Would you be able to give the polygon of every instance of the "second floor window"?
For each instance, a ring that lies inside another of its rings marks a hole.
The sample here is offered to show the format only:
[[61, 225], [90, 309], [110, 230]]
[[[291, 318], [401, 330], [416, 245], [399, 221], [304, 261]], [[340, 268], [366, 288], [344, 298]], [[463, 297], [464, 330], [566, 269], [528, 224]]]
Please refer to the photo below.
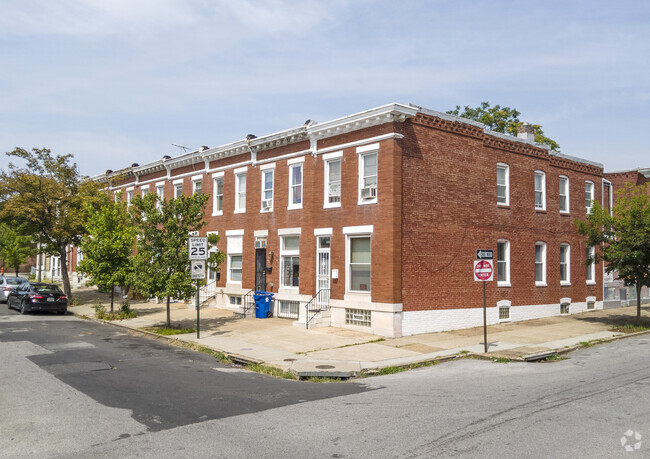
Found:
[[179, 183], [174, 185], [174, 198], [178, 198], [179, 197], [183, 194], [183, 190], [181, 189], [183, 188], [182, 183]]
[[593, 182], [589, 181], [585, 181], [585, 200], [586, 212], [590, 214], [594, 199], [594, 186]]
[[196, 180], [194, 181], [193, 182], [193, 194], [201, 195], [202, 193], [202, 181], [200, 180]]
[[161, 185], [156, 187], [157, 199], [156, 207], [159, 209], [162, 207], [162, 202], [164, 199], [164, 186]]
[[341, 159], [337, 158], [325, 162], [325, 206], [330, 206], [332, 207], [340, 205], [341, 197]]
[[559, 176], [559, 204], [561, 213], [569, 213], [569, 181], [568, 177], [564, 176]]
[[302, 198], [303, 171], [302, 164], [294, 164], [289, 167], [290, 182], [289, 197], [289, 208], [302, 208]]
[[535, 210], [545, 210], [545, 173], [540, 171], [536, 171], [534, 179], [535, 203]]
[[497, 204], [505, 205], [509, 205], [509, 166], [505, 164], [497, 164]]
[[268, 170], [262, 170], [262, 182], [261, 211], [273, 211], [273, 201], [274, 179], [274, 172], [273, 168]]
[[360, 202], [376, 202], [377, 198], [377, 160], [378, 156], [376, 152], [373, 153], [361, 154], [359, 158], [360, 162]]
[[213, 215], [221, 215], [223, 212], [223, 177], [215, 177], [213, 180]]
[[241, 213], [245, 212], [246, 208], [246, 173], [240, 173], [235, 175], [235, 213]]

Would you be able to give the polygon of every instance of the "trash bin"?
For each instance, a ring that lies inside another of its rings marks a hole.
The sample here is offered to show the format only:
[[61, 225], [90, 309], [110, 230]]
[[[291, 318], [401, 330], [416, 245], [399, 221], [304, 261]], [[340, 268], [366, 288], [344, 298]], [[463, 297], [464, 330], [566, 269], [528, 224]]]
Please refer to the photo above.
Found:
[[272, 313], [270, 309], [272, 299], [274, 295], [273, 293], [262, 291], [255, 291], [253, 296], [255, 303], [255, 318], [267, 318], [272, 316]]

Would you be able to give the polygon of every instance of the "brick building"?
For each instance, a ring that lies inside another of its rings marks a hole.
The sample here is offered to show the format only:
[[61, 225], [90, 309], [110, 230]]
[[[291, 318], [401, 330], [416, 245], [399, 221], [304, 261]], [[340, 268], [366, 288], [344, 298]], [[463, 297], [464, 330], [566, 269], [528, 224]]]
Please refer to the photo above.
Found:
[[[392, 337], [482, 325], [482, 285], [472, 277], [476, 249], [494, 249], [495, 280], [487, 284], [488, 322], [511, 321], [578, 312], [603, 306], [603, 266], [585, 265], [588, 248], [573, 227], [573, 218], [584, 218], [593, 200], [605, 201], [612, 188], [603, 178], [602, 164], [551, 152], [544, 146], [535, 144], [525, 126], [518, 138], [488, 131], [479, 123], [411, 105], [391, 104], [323, 123], [308, 121], [305, 125], [262, 137], [251, 136], [236, 142], [132, 167], [96, 176], [94, 180], [107, 181], [114, 176], [126, 177], [112, 189], [124, 192], [125, 200], [144, 193], [157, 193], [161, 199], [197, 192], [210, 194], [206, 212], [207, 225], [201, 234], [216, 232], [221, 238], [217, 248], [228, 254], [220, 273], [209, 273], [208, 280], [216, 285], [214, 305], [239, 311], [251, 289], [266, 290], [275, 293], [275, 315], [296, 319], [296, 325], [333, 325]], [[320, 313], [308, 314], [305, 306], [319, 304]]]

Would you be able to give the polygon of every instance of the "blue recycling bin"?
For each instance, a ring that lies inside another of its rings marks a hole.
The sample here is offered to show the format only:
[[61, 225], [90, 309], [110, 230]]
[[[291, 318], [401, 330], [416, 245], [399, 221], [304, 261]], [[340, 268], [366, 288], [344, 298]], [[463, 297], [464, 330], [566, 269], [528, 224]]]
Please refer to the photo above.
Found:
[[272, 316], [270, 309], [272, 299], [274, 295], [273, 293], [262, 291], [255, 291], [253, 296], [255, 303], [255, 318], [267, 318]]

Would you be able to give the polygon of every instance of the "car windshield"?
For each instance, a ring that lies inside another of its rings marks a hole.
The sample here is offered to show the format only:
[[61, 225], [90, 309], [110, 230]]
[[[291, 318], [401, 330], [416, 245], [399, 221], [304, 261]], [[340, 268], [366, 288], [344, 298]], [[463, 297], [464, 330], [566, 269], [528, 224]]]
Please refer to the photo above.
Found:
[[24, 279], [16, 278], [6, 278], [6, 281], [8, 285], [20, 285], [23, 281], [24, 283]]
[[56, 286], [48, 285], [33, 285], [33, 288], [34, 292], [41, 293], [54, 293], [58, 294], [62, 293], [60, 289]]

